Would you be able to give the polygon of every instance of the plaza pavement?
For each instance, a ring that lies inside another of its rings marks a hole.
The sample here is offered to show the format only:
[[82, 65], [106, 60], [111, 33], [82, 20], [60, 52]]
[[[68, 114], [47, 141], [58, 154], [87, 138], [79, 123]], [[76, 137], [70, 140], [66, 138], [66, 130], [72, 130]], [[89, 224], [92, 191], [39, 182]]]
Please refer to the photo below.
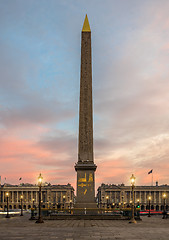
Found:
[[129, 224], [127, 220], [50, 220], [46, 221], [42, 224], [36, 224], [35, 221], [29, 221], [30, 214], [26, 214], [22, 217], [19, 216], [10, 218], [0, 218], [0, 240], [20, 240], [24, 239], [28, 240], [48, 240], [52, 239], [63, 240], [97, 240], [120, 239], [126, 239], [130, 240], [147, 239], [159, 240], [164, 239], [169, 240], [169, 219], [162, 219], [162, 216], [153, 216], [149, 218], [147, 216], [143, 216], [141, 221], [136, 224]]

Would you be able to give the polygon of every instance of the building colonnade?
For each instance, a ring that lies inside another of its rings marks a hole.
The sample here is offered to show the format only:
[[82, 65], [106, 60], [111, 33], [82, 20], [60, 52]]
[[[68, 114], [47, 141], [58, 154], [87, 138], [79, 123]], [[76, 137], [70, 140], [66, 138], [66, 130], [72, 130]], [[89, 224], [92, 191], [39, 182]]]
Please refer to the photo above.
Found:
[[[168, 210], [169, 200], [169, 186], [167, 185], [163, 185], [161, 186], [136, 186], [135, 189], [134, 193], [135, 205], [139, 205], [141, 210], [145, 210], [149, 208], [149, 202], [148, 197], [151, 196], [151, 209], [154, 210], [163, 210], [164, 208], [164, 202], [165, 200], [165, 205]], [[98, 189], [97, 199], [98, 203], [98, 206], [101, 208], [107, 207], [111, 208], [116, 207], [129, 207], [131, 206], [132, 198], [132, 194], [131, 187], [129, 186], [125, 186], [124, 184], [118, 185], [110, 185], [102, 184]], [[166, 195], [166, 199], [164, 200], [163, 196], [164, 192]]]
[[[21, 196], [23, 196], [23, 207], [24, 209], [28, 209], [34, 207], [38, 207], [39, 201], [39, 190], [38, 186], [25, 184], [29, 186], [21, 185], [15, 186], [7, 184], [0, 187], [0, 208], [3, 209], [7, 207], [7, 199], [6, 194], [8, 191], [9, 195], [8, 199], [9, 201], [9, 209], [16, 209], [21, 208]], [[69, 184], [65, 185], [53, 185], [43, 186], [42, 189], [41, 193], [42, 207], [45, 208], [70, 208], [73, 206], [74, 200], [74, 191], [73, 187]]]

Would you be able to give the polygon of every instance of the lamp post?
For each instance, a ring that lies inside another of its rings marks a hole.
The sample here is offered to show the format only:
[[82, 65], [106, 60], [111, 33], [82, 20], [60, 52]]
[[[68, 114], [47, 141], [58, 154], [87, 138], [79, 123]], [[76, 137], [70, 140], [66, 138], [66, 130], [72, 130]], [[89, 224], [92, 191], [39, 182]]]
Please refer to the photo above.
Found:
[[122, 208], [124, 208], [124, 196], [122, 196]]
[[129, 208], [130, 206], [132, 210], [132, 201], [130, 201]]
[[108, 209], [108, 204], [109, 196], [106, 196], [107, 203], [107, 207]]
[[131, 180], [132, 194], [132, 215], [131, 219], [129, 223], [137, 223], [134, 217], [134, 201], [135, 201], [134, 197], [134, 193], [135, 181], [135, 177], [133, 173], [130, 179]]
[[70, 210], [72, 207], [72, 200], [70, 200]]
[[63, 207], [65, 210], [65, 200], [66, 196], [64, 194], [63, 199]]
[[167, 197], [166, 193], [163, 193], [164, 205], [163, 218], [164, 219], [167, 217], [166, 212], [166, 195]]
[[149, 203], [149, 212], [148, 217], [151, 217], [150, 212], [150, 208], [151, 196], [148, 197]]
[[35, 200], [33, 197], [32, 201], [33, 205], [32, 208], [34, 208], [34, 204]]
[[9, 193], [7, 191], [6, 195], [7, 199], [7, 213], [6, 218], [10, 218], [9, 211]]
[[20, 198], [21, 202], [21, 212], [20, 216], [23, 216], [23, 196], [22, 194]]
[[38, 221], [37, 219], [36, 223], [44, 223], [44, 222], [41, 215], [41, 190], [43, 178], [41, 174], [41, 172], [38, 178], [39, 192], [39, 208]]

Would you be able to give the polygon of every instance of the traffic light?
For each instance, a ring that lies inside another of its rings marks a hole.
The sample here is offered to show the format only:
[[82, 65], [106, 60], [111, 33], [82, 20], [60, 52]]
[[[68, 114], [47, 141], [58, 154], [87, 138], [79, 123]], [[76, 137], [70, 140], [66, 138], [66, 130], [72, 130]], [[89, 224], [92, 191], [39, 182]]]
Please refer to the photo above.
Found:
[[140, 208], [140, 204], [138, 203], [136, 207], [136, 208]]

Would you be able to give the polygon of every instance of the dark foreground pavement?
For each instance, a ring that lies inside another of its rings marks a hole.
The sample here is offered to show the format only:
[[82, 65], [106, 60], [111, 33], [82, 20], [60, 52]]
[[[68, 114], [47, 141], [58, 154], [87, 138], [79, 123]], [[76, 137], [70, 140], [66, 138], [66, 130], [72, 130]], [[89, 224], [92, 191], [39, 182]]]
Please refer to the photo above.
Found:
[[50, 220], [46, 221], [42, 224], [36, 224], [35, 221], [29, 221], [30, 215], [26, 214], [22, 217], [13, 217], [9, 219], [4, 218], [0, 218], [0, 240], [14, 240], [18, 239], [41, 240], [48, 240], [52, 239], [65, 240], [89, 240], [124, 239], [133, 240], [144, 239], [159, 240], [164, 239], [169, 240], [169, 219], [162, 219], [162, 216], [153, 216], [149, 218], [146, 216], [142, 217], [142, 221], [140, 221], [136, 224], [130, 224], [125, 219], [124, 221], [120, 220]]

